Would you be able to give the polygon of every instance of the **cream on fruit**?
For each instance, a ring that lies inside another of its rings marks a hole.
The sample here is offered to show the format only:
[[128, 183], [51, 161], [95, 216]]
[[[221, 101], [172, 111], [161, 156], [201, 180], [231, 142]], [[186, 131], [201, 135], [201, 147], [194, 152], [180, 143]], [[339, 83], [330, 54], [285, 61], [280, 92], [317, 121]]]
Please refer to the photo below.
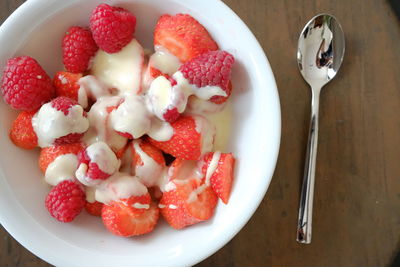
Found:
[[141, 141], [136, 139], [133, 143], [133, 148], [135, 152], [140, 158], [142, 164], [137, 164], [134, 168], [134, 173], [138, 178], [141, 183], [148, 187], [157, 186], [160, 184], [160, 179], [162, 178], [163, 166], [155, 161], [155, 160], [143, 151], [140, 146]]
[[192, 115], [195, 121], [196, 129], [195, 127], [196, 132], [200, 133], [202, 137], [201, 151], [201, 155], [203, 155], [207, 152], [209, 152], [213, 150], [213, 144], [216, 131], [215, 126], [209, 122], [206, 118], [200, 115]]
[[142, 74], [142, 70], [144, 62], [144, 52], [142, 47], [135, 38], [130, 43], [123, 48], [120, 52], [109, 54], [100, 49], [94, 57], [91, 73], [109, 88], [115, 88], [119, 90], [120, 94], [124, 95], [137, 93], [141, 90]]
[[112, 176], [98, 185], [95, 191], [95, 200], [104, 204], [108, 204], [112, 201], [118, 201], [122, 199], [126, 199], [132, 196], [141, 196], [149, 192], [148, 191], [147, 188], [140, 182], [138, 178], [124, 173], [117, 172]]
[[170, 75], [174, 74], [179, 68], [181, 64], [179, 59], [168, 51], [167, 49], [161, 46], [156, 45], [155, 48], [155, 53], [150, 57], [149, 62], [149, 66], [159, 70], [163, 73]]
[[127, 142], [127, 138], [120, 135], [113, 129], [111, 123], [109, 119], [109, 109], [114, 106], [118, 106], [123, 100], [123, 98], [119, 96], [105, 96], [98, 99], [93, 105], [88, 113], [88, 118], [90, 123], [90, 127], [83, 139], [87, 145], [100, 141], [107, 143], [113, 150], [117, 150], [121, 149], [125, 146]]
[[[111, 175], [115, 173], [119, 170], [120, 164], [120, 160], [118, 160], [115, 154], [106, 143], [102, 142], [97, 142], [92, 144], [86, 148], [85, 152], [90, 160], [90, 163], [96, 164], [100, 171], [111, 176]], [[86, 163], [81, 162], [75, 174], [77, 179], [83, 184], [87, 186], [95, 185], [101, 182], [101, 180], [90, 177], [87, 174], [89, 167]]]
[[151, 83], [146, 96], [149, 110], [161, 120], [166, 120], [164, 116], [168, 111], [175, 108], [179, 113], [183, 113], [187, 107], [189, 96], [195, 96], [202, 100], [208, 100], [214, 96], [227, 96], [226, 92], [217, 86], [207, 86], [199, 88], [194, 85], [190, 84], [180, 71], [178, 71], [173, 74], [172, 78], [176, 81], [176, 85], [172, 85], [171, 81], [163, 76], [160, 76], [154, 79]]
[[78, 83], [80, 87], [78, 91], [78, 102], [82, 107], [86, 108], [88, 104], [88, 98], [95, 100], [101, 97], [106, 96], [110, 96], [116, 93], [111, 90], [105, 84], [99, 81], [95, 76], [91, 75], [86, 75], [79, 79]]
[[84, 109], [79, 105], [75, 105], [70, 108], [67, 115], [53, 107], [52, 106], [51, 102], [43, 105], [40, 109], [34, 116], [32, 119], [32, 125], [35, 132], [38, 138], [38, 144], [41, 148], [53, 145], [56, 139], [73, 133], [83, 133], [87, 131], [89, 127], [89, 120], [83, 115]]
[[65, 154], [59, 156], [51, 163], [48, 166], [45, 173], [45, 181], [52, 186], [56, 186], [60, 182], [66, 180], [75, 180], [75, 172], [78, 167], [78, 160], [76, 154]]
[[113, 129], [118, 132], [130, 134], [135, 139], [139, 138], [145, 134], [150, 130], [151, 126], [151, 115], [148, 111], [145, 105], [145, 101], [143, 96], [137, 95], [130, 95], [124, 98], [124, 102], [111, 112], [110, 117], [110, 121]]

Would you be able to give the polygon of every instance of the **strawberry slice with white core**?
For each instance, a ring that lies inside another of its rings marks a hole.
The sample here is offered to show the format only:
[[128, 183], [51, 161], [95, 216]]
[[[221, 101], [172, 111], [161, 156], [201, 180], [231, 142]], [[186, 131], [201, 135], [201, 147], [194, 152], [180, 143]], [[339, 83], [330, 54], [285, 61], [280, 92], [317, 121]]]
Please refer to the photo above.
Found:
[[97, 142], [90, 145], [83, 151], [78, 154], [79, 162], [79, 166], [75, 174], [77, 179], [83, 184], [88, 186], [92, 186], [98, 184], [112, 175], [117, 172], [120, 166], [120, 161], [115, 154], [106, 143], [102, 142]]
[[148, 192], [147, 187], [142, 184], [137, 177], [133, 176], [123, 173], [118, 172], [113, 175], [96, 186], [95, 195], [95, 200], [104, 204], [108, 204], [112, 201], [118, 201], [121, 199], [127, 199], [133, 196], [137, 196], [139, 197], [147, 194]]
[[134, 173], [143, 184], [147, 187], [158, 186], [162, 177], [163, 171], [165, 167], [165, 160], [162, 154], [161, 150], [155, 147], [146, 141], [140, 140], [136, 140], [131, 143], [132, 146]]
[[143, 97], [138, 95], [128, 95], [125, 99], [118, 107], [111, 112], [110, 117], [110, 121], [112, 126], [114, 130], [130, 138], [139, 138], [145, 134], [150, 130], [151, 126], [151, 115], [148, 111], [146, 107], [145, 102]]
[[109, 54], [100, 49], [94, 58], [91, 73], [110, 88], [117, 88], [121, 94], [129, 94], [140, 93], [141, 89], [143, 65], [144, 63], [144, 52], [142, 46], [134, 39], [120, 51], [116, 53]]
[[54, 144], [73, 143], [79, 141], [81, 135], [87, 131], [89, 127], [89, 121], [86, 117], [86, 114], [81, 106], [74, 100], [64, 97], [59, 97], [43, 105], [42, 106], [32, 119], [32, 126], [38, 138], [38, 145], [43, 148]]
[[107, 143], [113, 151], [118, 151], [123, 148], [124, 148], [127, 143], [127, 138], [122, 136], [115, 131], [112, 127], [109, 117], [110, 117], [110, 110], [120, 105], [123, 100], [123, 98], [119, 96], [105, 96], [98, 99], [92, 106], [88, 114], [88, 118], [90, 123], [90, 127], [84, 137], [84, 142], [88, 145], [100, 141]]

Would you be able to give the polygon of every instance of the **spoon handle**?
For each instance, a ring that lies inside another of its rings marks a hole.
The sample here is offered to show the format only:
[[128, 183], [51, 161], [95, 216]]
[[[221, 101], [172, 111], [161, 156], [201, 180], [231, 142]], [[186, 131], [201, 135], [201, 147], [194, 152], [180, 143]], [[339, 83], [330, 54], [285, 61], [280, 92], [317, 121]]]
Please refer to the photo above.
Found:
[[301, 192], [297, 232], [297, 242], [305, 244], [311, 244], [312, 226], [312, 219], [313, 203], [314, 189], [315, 177], [316, 161], [318, 138], [318, 132], [319, 102], [320, 88], [312, 88], [311, 118], [309, 132], [305, 165], [303, 181]]

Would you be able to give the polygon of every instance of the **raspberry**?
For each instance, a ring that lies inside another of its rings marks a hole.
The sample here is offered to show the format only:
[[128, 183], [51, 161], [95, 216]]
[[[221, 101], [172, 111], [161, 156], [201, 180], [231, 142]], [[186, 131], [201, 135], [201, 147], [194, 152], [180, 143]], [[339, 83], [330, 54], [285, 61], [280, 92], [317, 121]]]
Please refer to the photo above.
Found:
[[[66, 116], [69, 114], [69, 110], [72, 106], [77, 105], [78, 105], [77, 101], [74, 100], [70, 98], [62, 96], [61, 96], [52, 100], [51, 103], [52, 107], [58, 110], [63, 112]], [[84, 115], [86, 115], [85, 113]]]
[[53, 98], [55, 91], [50, 78], [36, 60], [27, 56], [22, 56], [10, 59], [9, 59], [3, 73], [2, 82], [2, 87], [1, 89], [5, 102], [15, 109], [30, 111], [40, 108], [43, 103], [47, 102]]
[[87, 153], [86, 150], [83, 150], [78, 153], [78, 159], [80, 164], [83, 163], [87, 165], [88, 165], [88, 169], [86, 175], [92, 179], [99, 179], [103, 180], [108, 178], [111, 175], [102, 171], [96, 163], [92, 163], [90, 158]]
[[213, 96], [210, 100], [216, 103], [221, 103], [221, 98], [227, 99], [230, 93], [229, 86], [228, 87], [231, 73], [231, 69], [234, 62], [234, 57], [226, 51], [210, 51], [199, 56], [188, 62], [184, 64], [180, 67], [179, 71], [181, 71], [184, 77], [190, 81], [188, 82], [197, 86], [197, 87], [214, 86], [218, 86], [227, 93], [228, 96]]
[[94, 40], [101, 49], [108, 53], [114, 53], [118, 52], [132, 40], [136, 24], [136, 17], [131, 13], [123, 8], [110, 6], [106, 4], [101, 4], [95, 8], [90, 18], [90, 27], [92, 31]]
[[66, 68], [69, 72], [78, 73], [85, 72], [89, 67], [90, 59], [94, 56], [98, 49], [98, 47], [93, 39], [92, 34], [89, 29], [74, 26], [69, 28], [64, 37], [62, 41], [63, 58], [63, 62]]
[[50, 213], [52, 217], [56, 219], [61, 222], [70, 222], [81, 212], [84, 207], [86, 202], [85, 198], [85, 194], [80, 185], [70, 180], [65, 180], [56, 185], [49, 193], [46, 198], [45, 203], [46, 207]]
[[[62, 96], [54, 99], [51, 102], [52, 107], [57, 109], [57, 110], [61, 111], [67, 116], [69, 113], [70, 108], [75, 105], [78, 105], [77, 101], [67, 97]], [[71, 144], [79, 142], [84, 133], [71, 133], [67, 135], [57, 138], [54, 142], [55, 145]], [[88, 115], [84, 111], [83, 116], [85, 117]]]

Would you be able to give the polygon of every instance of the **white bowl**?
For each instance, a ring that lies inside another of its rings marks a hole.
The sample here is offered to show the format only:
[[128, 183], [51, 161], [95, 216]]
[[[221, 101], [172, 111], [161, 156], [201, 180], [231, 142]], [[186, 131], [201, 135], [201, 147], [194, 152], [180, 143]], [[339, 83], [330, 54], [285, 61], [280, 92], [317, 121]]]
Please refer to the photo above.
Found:
[[[82, 213], [73, 223], [66, 224], [60, 223], [49, 216], [44, 205], [44, 200], [49, 188], [44, 183], [37, 164], [38, 151], [24, 151], [14, 146], [8, 139], [8, 130], [17, 113], [0, 101], [0, 212], [0, 222], [15, 239], [32, 252], [49, 263], [60, 266], [179, 266], [195, 264], [214, 253], [230, 240], [246, 223], [255, 211], [263, 198], [271, 180], [275, 166], [279, 148], [280, 136], [280, 110], [279, 99], [274, 78], [265, 54], [253, 35], [237, 15], [220, 1], [210, 0], [120, 0], [107, 3], [122, 6], [132, 11], [137, 17], [137, 39], [146, 47], [152, 47], [152, 34], [157, 18], [164, 13], [189, 13], [201, 22], [209, 31], [221, 48], [232, 53], [236, 59], [233, 74], [234, 91], [233, 95], [234, 111], [234, 121], [229, 148], [237, 157], [237, 168], [231, 197], [228, 205], [218, 204], [215, 216], [209, 221], [178, 231], [171, 228], [165, 223], [159, 224], [153, 233], [137, 238], [123, 238], [114, 236], [105, 230], [100, 219]], [[4, 67], [6, 60], [11, 57], [24, 54], [36, 58], [51, 76], [62, 67], [60, 41], [67, 28], [72, 25], [88, 25], [89, 14], [102, 0], [71, 0], [67, 1], [29, 0], [10, 16], [0, 29], [1, 48], [0, 53], [0, 69]]]

